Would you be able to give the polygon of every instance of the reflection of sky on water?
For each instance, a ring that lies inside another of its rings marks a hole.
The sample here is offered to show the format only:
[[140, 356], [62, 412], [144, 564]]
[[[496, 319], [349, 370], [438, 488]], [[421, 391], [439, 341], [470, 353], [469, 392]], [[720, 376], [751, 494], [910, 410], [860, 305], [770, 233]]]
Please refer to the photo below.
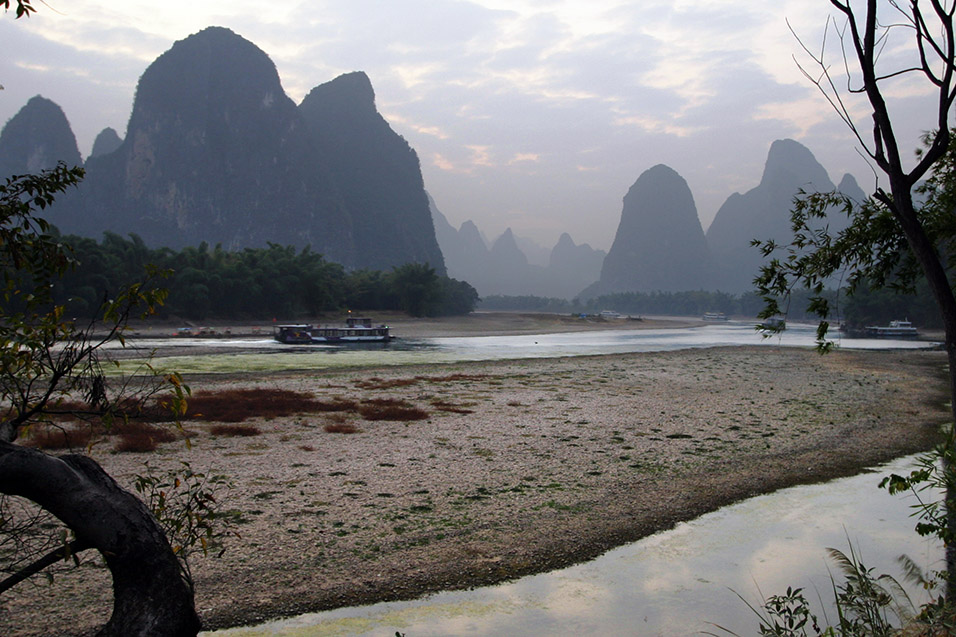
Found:
[[[912, 458], [897, 461], [879, 471], [819, 485], [797, 487], [746, 500], [627, 546], [612, 550], [592, 562], [494, 587], [437, 594], [417, 601], [389, 603], [317, 613], [253, 628], [225, 631], [221, 634], [249, 636], [258, 635], [393, 635], [397, 630], [416, 637], [443, 635], [690, 635], [714, 630], [713, 622], [743, 635], [756, 633], [755, 617], [734, 591], [756, 604], [763, 595], [783, 593], [788, 586], [801, 586], [822, 621], [823, 613], [817, 597], [832, 598], [825, 549], [830, 546], [848, 552], [847, 537], [868, 566], [900, 578], [895, 557], [905, 552], [924, 568], [937, 568], [941, 551], [914, 533], [909, 499], [891, 496], [876, 487], [883, 474], [908, 471]], [[909, 591], [915, 602], [923, 601], [915, 591]]]
[[[553, 334], [405, 339], [399, 338], [389, 344], [288, 346], [269, 339], [218, 339], [196, 338], [168, 339], [137, 339], [132, 343], [146, 352], [155, 348], [158, 366], [174, 368], [184, 373], [200, 372], [261, 371], [288, 369], [316, 369], [370, 365], [397, 365], [526, 358], [535, 358], [659, 351], [720, 346], [747, 345], [810, 347], [814, 345], [815, 327], [808, 325], [793, 325], [779, 336], [765, 338], [756, 332], [751, 323], [731, 321], [685, 329], [607, 330]], [[836, 339], [838, 347], [853, 349], [917, 348], [931, 345], [925, 341], [877, 339]], [[201, 356], [176, 356], [164, 361], [164, 348], [173, 347], [234, 348], [240, 346], [255, 353], [208, 354]]]

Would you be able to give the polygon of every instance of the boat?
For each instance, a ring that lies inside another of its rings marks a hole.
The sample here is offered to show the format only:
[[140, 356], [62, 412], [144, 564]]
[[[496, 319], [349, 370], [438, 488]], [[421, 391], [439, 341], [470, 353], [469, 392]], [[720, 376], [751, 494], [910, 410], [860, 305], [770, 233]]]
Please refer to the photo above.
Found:
[[702, 318], [705, 321], [727, 321], [728, 319], [726, 315], [722, 312], [705, 312]]
[[863, 335], [867, 337], [880, 338], [914, 338], [918, 336], [918, 331], [909, 320], [891, 320], [887, 326], [865, 326], [863, 329]]
[[779, 332], [786, 329], [786, 320], [782, 317], [770, 317], [765, 319], [757, 326], [760, 330], [772, 332]]
[[274, 325], [273, 330], [273, 336], [276, 341], [286, 344], [310, 344], [312, 340], [311, 332], [312, 326], [303, 324], [285, 324], [283, 325]]
[[373, 326], [371, 319], [366, 317], [348, 317], [345, 326], [315, 326], [307, 324], [291, 324], [275, 325], [273, 329], [273, 336], [276, 341], [286, 344], [342, 343], [373, 343], [388, 342], [394, 338], [390, 333], [390, 328], [385, 324]]

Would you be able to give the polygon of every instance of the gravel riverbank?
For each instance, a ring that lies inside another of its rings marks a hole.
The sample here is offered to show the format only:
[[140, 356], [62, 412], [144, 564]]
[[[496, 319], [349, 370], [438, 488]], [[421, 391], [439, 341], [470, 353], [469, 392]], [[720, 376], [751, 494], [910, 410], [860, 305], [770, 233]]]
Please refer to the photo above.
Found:
[[[148, 461], [155, 470], [189, 461], [195, 470], [231, 476], [236, 488], [223, 494], [229, 508], [241, 511], [240, 537], [228, 541], [222, 558], [197, 558], [193, 564], [198, 606], [206, 628], [225, 627], [327, 608], [415, 596], [430, 591], [484, 584], [575, 563], [739, 499], [785, 486], [847, 475], [889, 458], [929, 448], [946, 413], [943, 402], [945, 356], [938, 352], [838, 352], [825, 356], [796, 348], [738, 347], [670, 352], [319, 372], [210, 376], [190, 380], [194, 390], [246, 387], [278, 387], [305, 391], [321, 399], [400, 398], [429, 413], [417, 421], [369, 421], [356, 414], [347, 418], [357, 433], [328, 433], [324, 426], [343, 415], [310, 414], [250, 422], [262, 432], [254, 437], [213, 436], [209, 424], [190, 422], [192, 449], [174, 441], [149, 454], [94, 453], [107, 470], [125, 484]], [[108, 617], [111, 606], [108, 573], [89, 555], [82, 567], [58, 577], [54, 585], [23, 586], [0, 599], [0, 633], [13, 635], [83, 633]]]

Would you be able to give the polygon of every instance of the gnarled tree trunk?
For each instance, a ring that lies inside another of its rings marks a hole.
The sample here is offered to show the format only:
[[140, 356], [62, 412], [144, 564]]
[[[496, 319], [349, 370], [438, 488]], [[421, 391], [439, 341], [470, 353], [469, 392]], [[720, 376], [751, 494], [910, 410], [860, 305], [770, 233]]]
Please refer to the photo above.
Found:
[[178, 562], [163, 531], [145, 505], [136, 497], [123, 489], [90, 457], [79, 455], [52, 456], [0, 440], [0, 492], [29, 499], [58, 518], [73, 531], [81, 544], [97, 549], [103, 556], [113, 578], [114, 606], [111, 618], [100, 634], [129, 637], [139, 635], [152, 637], [194, 635], [200, 630], [200, 622], [195, 610], [193, 591], [181, 574]]

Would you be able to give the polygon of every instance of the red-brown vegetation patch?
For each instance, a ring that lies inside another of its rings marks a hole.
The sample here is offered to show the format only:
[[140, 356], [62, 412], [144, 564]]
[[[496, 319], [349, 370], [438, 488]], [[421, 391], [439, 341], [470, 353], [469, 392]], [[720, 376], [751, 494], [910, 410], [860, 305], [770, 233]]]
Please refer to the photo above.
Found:
[[418, 382], [418, 378], [406, 378], [385, 380], [377, 377], [370, 378], [355, 381], [355, 385], [361, 389], [376, 390], [414, 385]]
[[217, 424], [210, 427], [209, 431], [214, 435], [232, 437], [247, 437], [261, 435], [261, 430], [257, 427], [250, 425], [224, 424]]
[[363, 401], [359, 408], [359, 412], [364, 419], [373, 421], [380, 420], [396, 421], [421, 420], [428, 418], [430, 414], [426, 411], [417, 407], [406, 401], [399, 399], [383, 398], [381, 399], [370, 399]]
[[319, 402], [312, 394], [281, 389], [253, 388], [198, 392], [188, 399], [188, 406], [184, 419], [193, 419], [222, 422], [240, 422], [252, 417], [283, 417], [299, 413], [305, 413], [322, 409], [318, 407]]
[[360, 432], [359, 428], [352, 423], [342, 422], [330, 422], [324, 425], [324, 431], [331, 433], [353, 434]]
[[417, 376], [416, 379], [427, 382], [437, 383], [463, 381], [472, 381], [485, 379], [490, 376], [486, 374], [473, 374], [455, 373], [441, 376]]
[[359, 405], [357, 401], [349, 399], [337, 398], [327, 401], [317, 400], [311, 411], [316, 412], [353, 412], [358, 411]]
[[464, 405], [460, 405], [446, 401], [437, 399], [430, 401], [430, 404], [437, 409], [442, 411], [454, 413], [465, 414], [473, 413], [475, 411], [468, 408]]
[[174, 441], [178, 437], [172, 429], [157, 426], [142, 422], [132, 421], [115, 423], [108, 433], [115, 436], [114, 450], [118, 452], [144, 452], [153, 451], [161, 443]]
[[46, 450], [78, 449], [86, 447], [90, 444], [93, 434], [92, 429], [88, 426], [73, 427], [71, 426], [63, 427], [46, 425], [32, 426], [30, 432], [24, 444]]

